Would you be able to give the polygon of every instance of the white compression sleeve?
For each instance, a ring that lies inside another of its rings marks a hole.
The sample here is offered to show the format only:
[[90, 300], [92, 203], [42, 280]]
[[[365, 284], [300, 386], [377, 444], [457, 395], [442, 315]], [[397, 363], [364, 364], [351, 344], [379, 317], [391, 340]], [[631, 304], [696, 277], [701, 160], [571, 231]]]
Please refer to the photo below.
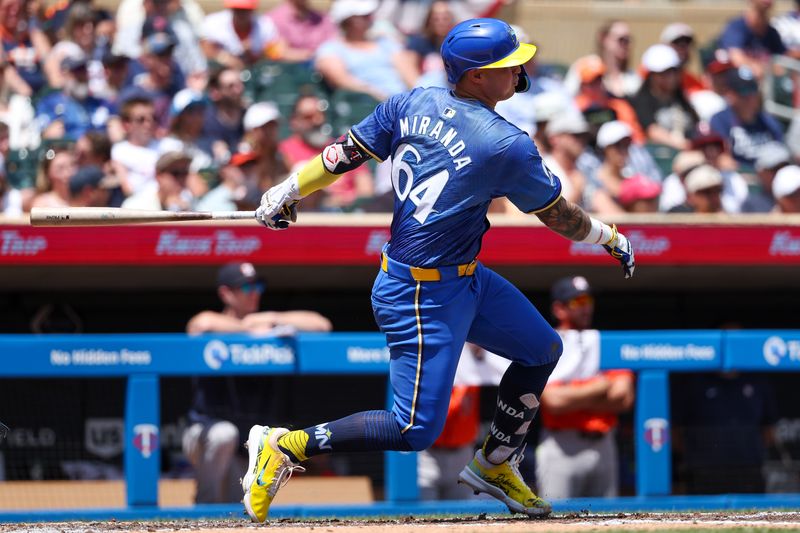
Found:
[[595, 244], [608, 244], [613, 239], [616, 234], [616, 230], [604, 223], [590, 216], [591, 226], [590, 231], [586, 237], [578, 242], [581, 242]]

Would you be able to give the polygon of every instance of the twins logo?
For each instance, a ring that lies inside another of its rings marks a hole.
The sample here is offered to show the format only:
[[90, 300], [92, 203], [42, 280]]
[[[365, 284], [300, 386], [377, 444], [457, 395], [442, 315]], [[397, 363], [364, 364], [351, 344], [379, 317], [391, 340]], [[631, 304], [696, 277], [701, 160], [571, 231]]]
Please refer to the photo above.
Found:
[[332, 435], [331, 431], [326, 427], [327, 423], [316, 425], [315, 430], [315, 437], [318, 443], [320, 449], [328, 450], [332, 450], [332, 447], [330, 443], [330, 439]]
[[772, 366], [778, 366], [783, 358], [788, 354], [788, 348], [786, 342], [781, 337], [773, 336], [765, 340], [763, 347], [763, 356], [767, 363]]
[[139, 424], [134, 427], [134, 436], [133, 443], [135, 448], [139, 450], [143, 457], [143, 458], [147, 459], [157, 450], [159, 445], [158, 438], [159, 428], [153, 424]]
[[204, 361], [211, 369], [216, 370], [220, 369], [224, 361], [228, 360], [230, 356], [228, 346], [223, 342], [219, 340], [213, 340], [208, 342], [204, 349], [203, 353]]
[[663, 418], [649, 418], [644, 423], [645, 432], [644, 435], [645, 440], [649, 445], [653, 452], [657, 453], [661, 451], [668, 440], [668, 435], [669, 421]]

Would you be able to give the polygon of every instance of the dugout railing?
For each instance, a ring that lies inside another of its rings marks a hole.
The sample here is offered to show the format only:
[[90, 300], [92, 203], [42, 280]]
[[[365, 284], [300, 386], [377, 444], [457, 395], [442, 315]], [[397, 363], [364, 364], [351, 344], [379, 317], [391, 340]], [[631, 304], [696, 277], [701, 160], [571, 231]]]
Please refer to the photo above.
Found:
[[[382, 335], [375, 333], [336, 333], [328, 334], [305, 334], [284, 338], [262, 338], [240, 335], [216, 336], [188, 336], [180, 334], [138, 335], [0, 335], [0, 378], [43, 378], [126, 377], [124, 464], [127, 508], [123, 509], [90, 509], [0, 512], [0, 521], [211, 516], [241, 514], [240, 505], [201, 505], [190, 508], [159, 508], [157, 503], [161, 458], [159, 439], [160, 412], [159, 379], [167, 376], [283, 374], [334, 375], [386, 374], [390, 357]], [[636, 477], [636, 497], [610, 499], [580, 499], [553, 502], [555, 511], [598, 511], [800, 507], [800, 494], [769, 494], [697, 496], [672, 496], [669, 378], [671, 372], [755, 371], [792, 372], [800, 371], [800, 330], [707, 331], [668, 331], [600, 332], [601, 365], [605, 368], [627, 368], [637, 371], [638, 380], [634, 422]], [[275, 506], [272, 516], [411, 514], [458, 512], [503, 512], [504, 507], [495, 501], [445, 502], [417, 502], [416, 454], [387, 452], [385, 464], [385, 501], [363, 506]]]

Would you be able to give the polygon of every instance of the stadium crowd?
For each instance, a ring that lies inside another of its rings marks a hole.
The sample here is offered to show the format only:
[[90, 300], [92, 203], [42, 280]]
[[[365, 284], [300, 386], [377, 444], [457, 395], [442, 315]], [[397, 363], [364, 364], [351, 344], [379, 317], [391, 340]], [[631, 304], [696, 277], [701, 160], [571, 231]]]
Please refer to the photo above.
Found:
[[[195, 0], [122, 0], [115, 15], [92, 5], [91, 0], [62, 0], [53, 6], [37, 0], [0, 0], [0, 213], [16, 217], [36, 206], [120, 206], [150, 209], [254, 209], [263, 190], [286, 177], [389, 96], [415, 87], [448, 85], [438, 50], [449, 28], [464, 18], [495, 15], [514, 0], [334, 0], [328, 12], [315, 11], [307, 0], [283, 0], [271, 10], [259, 13], [257, 0], [223, 0], [224, 10], [205, 14]], [[630, 24], [618, 19], [600, 27], [594, 52], [563, 66], [535, 58], [526, 68], [532, 78], [532, 90], [501, 103], [496, 111], [533, 136], [548, 168], [562, 179], [564, 195], [594, 213], [656, 212], [705, 213], [800, 212], [800, 118], [789, 120], [764, 111], [765, 86], [784, 88], [781, 96], [792, 109], [800, 100], [799, 72], [773, 65], [776, 55], [800, 60], [800, 0], [789, 14], [773, 14], [772, 0], [743, 0], [743, 14], [721, 25], [717, 38], [700, 48], [690, 24], [669, 23], [639, 57], [633, 57]], [[390, 162], [361, 167], [303, 202], [305, 211], [390, 211], [392, 199]], [[510, 204], [496, 201], [493, 212], [516, 212]], [[516, 28], [520, 41], [531, 42], [522, 28]], [[691, 70], [696, 55], [703, 71]]]

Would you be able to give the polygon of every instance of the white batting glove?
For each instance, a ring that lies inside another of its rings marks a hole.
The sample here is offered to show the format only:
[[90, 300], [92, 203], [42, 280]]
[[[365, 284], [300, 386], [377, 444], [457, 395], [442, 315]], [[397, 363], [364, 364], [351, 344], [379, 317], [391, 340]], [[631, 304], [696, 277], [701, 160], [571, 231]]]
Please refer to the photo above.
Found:
[[269, 229], [280, 230], [288, 228], [289, 224], [297, 220], [297, 203], [302, 197], [299, 192], [299, 186], [297, 180], [297, 173], [291, 175], [281, 183], [272, 187], [262, 195], [260, 206], [256, 211], [255, 216], [258, 221]]
[[618, 232], [615, 224], [612, 228], [613, 234], [611, 239], [603, 246], [610, 255], [619, 261], [623, 268], [624, 274], [626, 279], [633, 277], [635, 266], [634, 253], [631, 245], [629, 241], [622, 233]]

